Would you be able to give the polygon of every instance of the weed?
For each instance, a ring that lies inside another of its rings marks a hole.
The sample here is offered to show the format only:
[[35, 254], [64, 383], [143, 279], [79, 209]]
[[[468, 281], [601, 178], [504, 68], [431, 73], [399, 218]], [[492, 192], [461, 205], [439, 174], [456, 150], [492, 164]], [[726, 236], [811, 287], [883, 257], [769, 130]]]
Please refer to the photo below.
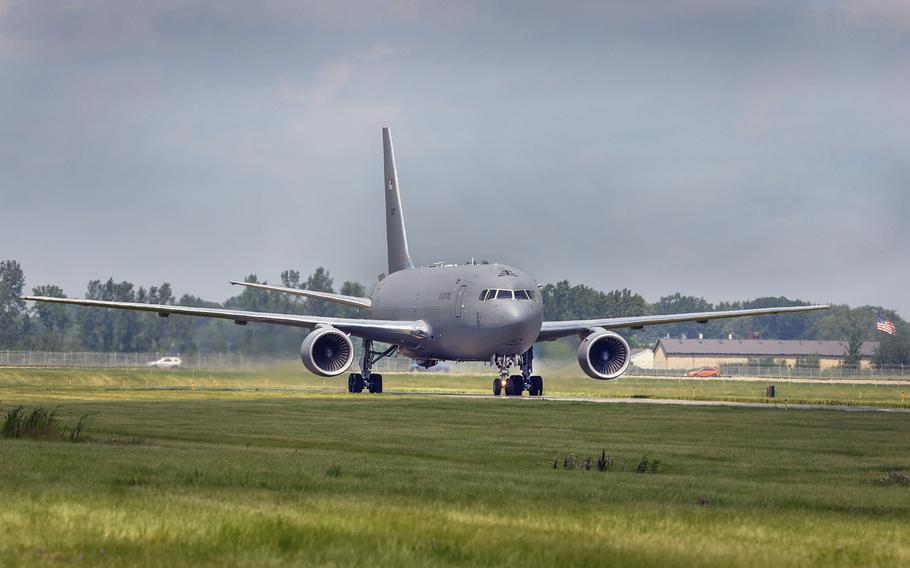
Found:
[[25, 411], [24, 407], [18, 406], [9, 410], [0, 429], [0, 435], [5, 438], [49, 440], [59, 440], [73, 442], [85, 441], [85, 432], [89, 423], [88, 415], [83, 415], [73, 428], [60, 424], [56, 416], [56, 409], [48, 409], [37, 407], [30, 412]]
[[85, 437], [84, 434], [90, 422], [88, 415], [83, 415], [74, 427], [70, 428], [64, 426], [61, 432], [61, 434], [65, 440], [75, 443], [85, 441]]
[[592, 458], [593, 457], [589, 456], [583, 461], [582, 465], [582, 469], [588, 471], [593, 470], [593, 465]]
[[904, 472], [898, 471], [889, 471], [889, 472], [881, 474], [876, 481], [877, 484], [882, 485], [891, 485], [910, 486], [910, 475]]
[[598, 461], [597, 466], [598, 471], [603, 472], [613, 469], [614, 461], [615, 460], [614, 456], [607, 456], [604, 449], [600, 458]]
[[325, 470], [326, 477], [336, 478], [341, 475], [341, 467], [338, 465], [332, 465]]
[[576, 457], [574, 453], [571, 453], [566, 455], [564, 459], [563, 464], [564, 469], [569, 470], [574, 470], [576, 463]]
[[636, 468], [636, 473], [656, 473], [661, 462], [662, 461], [658, 459], [654, 460], [649, 460], [646, 455], [641, 458]]

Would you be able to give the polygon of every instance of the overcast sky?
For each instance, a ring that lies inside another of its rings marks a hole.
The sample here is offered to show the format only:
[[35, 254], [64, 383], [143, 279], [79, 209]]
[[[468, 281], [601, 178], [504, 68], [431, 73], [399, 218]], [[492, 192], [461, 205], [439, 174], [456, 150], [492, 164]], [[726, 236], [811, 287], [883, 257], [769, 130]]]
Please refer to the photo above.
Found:
[[629, 287], [652, 299], [677, 291], [717, 300], [776, 295], [815, 301], [886, 305], [910, 317], [910, 3], [900, 0], [809, 2], [576, 2], [376, 2], [40, 0], [0, 0], [0, 258], [19, 259], [32, 285], [57, 282], [69, 296], [82, 296], [87, 280], [111, 276], [147, 286], [169, 280], [177, 290], [220, 301], [237, 292], [226, 281], [254, 273], [273, 282], [286, 267], [307, 273], [324, 264], [336, 278], [371, 282], [386, 268], [380, 126], [392, 126], [411, 250], [415, 263], [492, 259], [517, 265], [542, 283], [562, 279], [606, 289]]

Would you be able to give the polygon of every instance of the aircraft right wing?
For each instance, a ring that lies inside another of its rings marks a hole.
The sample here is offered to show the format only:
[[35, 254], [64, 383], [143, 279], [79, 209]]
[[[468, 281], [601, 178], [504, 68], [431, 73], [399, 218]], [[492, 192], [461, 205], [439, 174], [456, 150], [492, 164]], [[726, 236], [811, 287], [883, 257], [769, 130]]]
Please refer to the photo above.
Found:
[[246, 282], [230, 281], [230, 284], [265, 290], [267, 291], [284, 293], [329, 301], [341, 304], [369, 310], [372, 306], [371, 299], [346, 295], [302, 289]]
[[164, 317], [173, 314], [229, 319], [241, 325], [251, 322], [256, 322], [307, 328], [330, 326], [355, 336], [386, 343], [407, 344], [416, 344], [429, 334], [429, 327], [423, 320], [381, 320], [350, 318], [342, 318], [246, 311], [217, 308], [209, 308], [139, 303], [36, 296], [22, 296], [23, 300], [97, 307], [155, 312]]
[[626, 328], [639, 329], [646, 325], [652, 325], [693, 321], [704, 323], [712, 319], [730, 318], [783, 313], [811, 311], [830, 308], [830, 305], [809, 305], [807, 306], [793, 306], [705, 312], [609, 318], [584, 320], [554, 321], [547, 321], [543, 322], [537, 341], [549, 341], [567, 336], [587, 333], [594, 328], [614, 329], [619, 328]]

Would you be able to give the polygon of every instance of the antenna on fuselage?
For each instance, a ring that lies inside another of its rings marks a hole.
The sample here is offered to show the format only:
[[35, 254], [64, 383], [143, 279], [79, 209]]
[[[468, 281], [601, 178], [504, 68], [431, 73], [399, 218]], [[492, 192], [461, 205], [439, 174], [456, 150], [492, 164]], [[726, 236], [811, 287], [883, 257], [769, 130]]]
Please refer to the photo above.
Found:
[[404, 219], [401, 203], [396, 165], [390, 130], [387, 126], [382, 129], [383, 137], [384, 169], [385, 177], [384, 181], [385, 189], [387, 238], [388, 264], [388, 274], [413, 267], [409, 252]]

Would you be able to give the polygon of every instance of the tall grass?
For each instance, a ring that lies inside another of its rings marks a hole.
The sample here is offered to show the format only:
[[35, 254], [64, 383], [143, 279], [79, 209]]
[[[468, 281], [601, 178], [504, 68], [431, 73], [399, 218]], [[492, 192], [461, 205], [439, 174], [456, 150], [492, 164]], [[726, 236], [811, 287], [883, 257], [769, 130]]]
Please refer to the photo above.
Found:
[[20, 405], [9, 410], [0, 429], [0, 435], [5, 438], [61, 441], [76, 442], [84, 441], [88, 423], [88, 415], [83, 415], [74, 426], [70, 427], [61, 423], [56, 416], [57, 409], [47, 409], [40, 407], [35, 407], [31, 411], [27, 411]]

